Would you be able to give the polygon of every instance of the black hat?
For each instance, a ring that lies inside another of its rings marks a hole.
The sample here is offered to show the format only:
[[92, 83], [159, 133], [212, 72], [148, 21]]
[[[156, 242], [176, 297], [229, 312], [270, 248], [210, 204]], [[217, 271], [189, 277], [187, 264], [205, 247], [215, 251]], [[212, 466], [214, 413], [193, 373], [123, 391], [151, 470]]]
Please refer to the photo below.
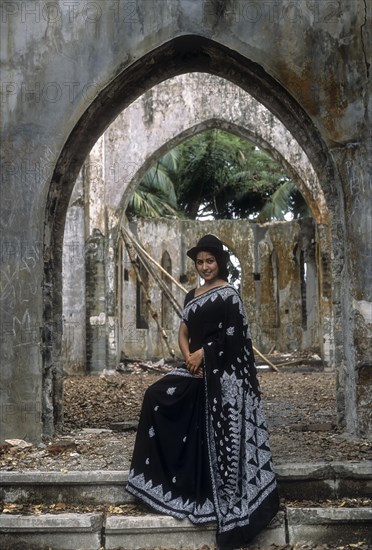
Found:
[[202, 237], [198, 242], [196, 246], [187, 251], [187, 254], [194, 262], [199, 251], [208, 251], [221, 258], [227, 263], [229, 256], [228, 252], [223, 249], [223, 244], [215, 235], [209, 234]]

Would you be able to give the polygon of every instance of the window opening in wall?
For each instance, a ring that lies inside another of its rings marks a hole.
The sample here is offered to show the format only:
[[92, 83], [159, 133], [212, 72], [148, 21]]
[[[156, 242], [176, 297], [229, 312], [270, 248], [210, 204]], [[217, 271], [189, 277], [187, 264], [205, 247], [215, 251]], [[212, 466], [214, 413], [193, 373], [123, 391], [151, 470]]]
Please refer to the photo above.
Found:
[[148, 318], [148, 309], [146, 303], [146, 298], [145, 293], [143, 287], [144, 286], [146, 290], [148, 290], [149, 280], [148, 273], [141, 261], [137, 259], [139, 271], [143, 286], [137, 280], [136, 291], [136, 328], [141, 329], [149, 329]]
[[[162, 291], [162, 302], [161, 306], [162, 310], [162, 324], [163, 328], [167, 329], [171, 329], [173, 325], [173, 320], [174, 314], [173, 309], [168, 299]], [[172, 276], [172, 264], [171, 259], [169, 254], [166, 250], [162, 257], [161, 266]], [[162, 278], [165, 284], [171, 289], [171, 283], [166, 275], [162, 273]]]
[[300, 270], [301, 292], [301, 301], [302, 323], [302, 327], [305, 331], [307, 328], [307, 287], [306, 289], [307, 284], [306, 280], [307, 268], [306, 263], [304, 257], [304, 251], [300, 251]]
[[124, 283], [129, 281], [130, 270], [132, 269], [131, 262], [128, 253], [123, 241], [123, 257], [122, 262], [123, 262], [122, 266], [123, 274], [123, 279]]

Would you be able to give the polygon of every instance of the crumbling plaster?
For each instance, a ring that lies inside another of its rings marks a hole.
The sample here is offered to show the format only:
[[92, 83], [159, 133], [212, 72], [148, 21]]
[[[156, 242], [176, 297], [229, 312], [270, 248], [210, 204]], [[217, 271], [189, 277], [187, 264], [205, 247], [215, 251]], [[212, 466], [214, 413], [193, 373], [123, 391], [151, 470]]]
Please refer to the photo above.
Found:
[[[3, 122], [1, 208], [2, 239], [1, 282], [2, 351], [1, 438], [22, 437], [38, 442], [43, 434], [51, 434], [60, 420], [63, 380], [60, 360], [62, 323], [62, 244], [67, 208], [77, 174], [94, 143], [122, 109], [154, 85], [173, 76], [191, 71], [210, 72], [236, 83], [265, 105], [291, 132], [312, 163], [324, 193], [330, 215], [332, 242], [332, 265], [335, 348], [339, 388], [338, 408], [340, 425], [357, 436], [364, 428], [364, 417], [372, 399], [358, 401], [358, 389], [363, 380], [357, 376], [360, 354], [353, 302], [372, 304], [371, 233], [371, 189], [368, 173], [370, 154], [370, 131], [368, 109], [370, 94], [370, 51], [367, 38], [371, 22], [370, 4], [362, 0], [342, 0], [338, 2], [278, 1], [264, 3], [173, 0], [138, 1], [134, 4], [105, 0], [72, 3], [56, 0], [53, 16], [43, 0], [22, 7], [24, 2], [1, 2], [3, 80], [1, 108]], [[371, 369], [371, 323], [362, 315], [368, 343], [363, 369]]]

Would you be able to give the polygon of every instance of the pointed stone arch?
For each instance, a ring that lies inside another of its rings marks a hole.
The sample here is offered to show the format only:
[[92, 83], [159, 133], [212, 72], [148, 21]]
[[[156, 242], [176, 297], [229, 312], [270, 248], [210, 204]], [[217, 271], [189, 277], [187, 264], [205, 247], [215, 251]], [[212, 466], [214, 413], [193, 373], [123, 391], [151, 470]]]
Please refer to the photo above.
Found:
[[[61, 265], [63, 230], [65, 218], [70, 196], [79, 171], [87, 155], [97, 139], [119, 113], [124, 108], [143, 92], [165, 79], [183, 73], [196, 71], [207, 72], [223, 77], [240, 86], [269, 109], [291, 132], [306, 153], [320, 181], [329, 207], [338, 212], [337, 191], [340, 187], [331, 156], [317, 129], [300, 105], [283, 87], [258, 64], [219, 43], [201, 36], [182, 36], [171, 40], [147, 54], [117, 75], [98, 95], [77, 122], [60, 153], [49, 188], [45, 217], [44, 256], [45, 275], [44, 280], [44, 308], [43, 321], [46, 326], [52, 326], [61, 316]], [[62, 379], [63, 374], [53, 367], [60, 354], [61, 344], [61, 335], [59, 331], [48, 331], [43, 355], [44, 371], [44, 389], [54, 384], [53, 398], [44, 403], [44, 431], [49, 434], [53, 431], [55, 422], [59, 423], [62, 419], [61, 398], [58, 388], [62, 387], [61, 382], [52, 381]], [[338, 242], [343, 227], [336, 221], [341, 219], [336, 214], [333, 218], [333, 234]], [[339, 263], [335, 261], [334, 270], [336, 287], [340, 282]], [[334, 313], [340, 318], [340, 309]], [[50, 396], [50, 392], [45, 389], [43, 393]], [[53, 371], [53, 377], [48, 376]], [[336, 254], [341, 253], [342, 248]]]

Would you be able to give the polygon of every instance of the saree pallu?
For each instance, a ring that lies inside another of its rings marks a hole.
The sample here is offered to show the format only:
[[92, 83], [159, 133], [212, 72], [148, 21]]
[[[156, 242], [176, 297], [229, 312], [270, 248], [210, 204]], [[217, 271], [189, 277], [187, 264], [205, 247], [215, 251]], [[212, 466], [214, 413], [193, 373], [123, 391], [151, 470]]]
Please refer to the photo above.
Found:
[[230, 284], [208, 291], [196, 298], [190, 292], [185, 301], [183, 320], [188, 327], [191, 352], [203, 346], [204, 356], [204, 378], [191, 375], [182, 365], [146, 389], [128, 481], [127, 490], [157, 510], [178, 518], [188, 517], [193, 523], [217, 522], [216, 540], [219, 548], [228, 550], [246, 545], [277, 513], [279, 501], [276, 482], [247, 321], [240, 295]]

